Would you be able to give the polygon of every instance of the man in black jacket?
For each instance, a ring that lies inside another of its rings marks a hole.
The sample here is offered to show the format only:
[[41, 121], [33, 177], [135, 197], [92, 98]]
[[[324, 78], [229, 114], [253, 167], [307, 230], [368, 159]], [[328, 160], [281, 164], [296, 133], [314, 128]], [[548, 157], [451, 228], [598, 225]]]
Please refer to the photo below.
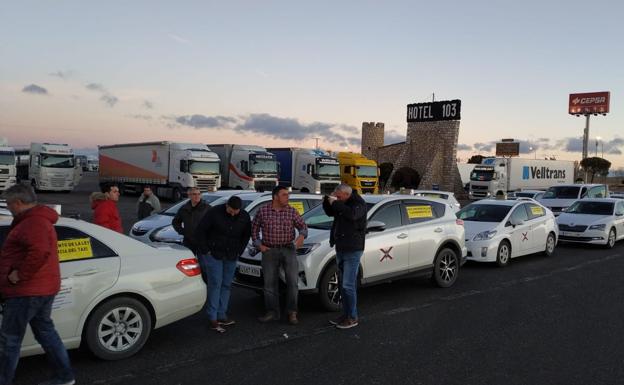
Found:
[[366, 230], [366, 219], [367, 211], [365, 202], [349, 185], [339, 184], [331, 196], [325, 196], [323, 200], [323, 208], [326, 214], [334, 218], [330, 235], [330, 247], [335, 245], [343, 310], [343, 314], [336, 320], [329, 321], [340, 329], [348, 329], [358, 325], [357, 302], [357, 279], [360, 262], [364, 250]]
[[201, 199], [201, 191], [196, 187], [192, 187], [188, 189], [187, 193], [189, 197], [189, 201], [180, 208], [173, 219], [172, 224], [175, 231], [184, 236], [183, 245], [190, 249], [193, 253], [197, 255], [197, 242], [195, 241], [194, 234], [196, 228], [210, 207], [208, 204]]
[[219, 205], [212, 208], [208, 211], [196, 229], [195, 236], [198, 245], [199, 257], [207, 272], [207, 287], [208, 291], [207, 312], [209, 317], [211, 329], [221, 333], [225, 332], [224, 326], [233, 325], [235, 322], [227, 317], [227, 313], [230, 296], [231, 283], [234, 277], [237, 261], [247, 245], [251, 235], [251, 222], [249, 214], [245, 211], [241, 210], [242, 202], [238, 196], [231, 196], [226, 205]]

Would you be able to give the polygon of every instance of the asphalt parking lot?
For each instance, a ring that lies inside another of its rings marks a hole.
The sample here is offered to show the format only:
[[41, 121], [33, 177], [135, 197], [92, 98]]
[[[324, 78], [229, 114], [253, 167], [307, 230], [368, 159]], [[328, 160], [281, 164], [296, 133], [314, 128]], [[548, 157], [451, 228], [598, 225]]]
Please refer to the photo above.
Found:
[[[206, 317], [201, 313], [155, 331], [141, 352], [127, 360], [115, 362], [99, 361], [81, 350], [70, 352], [79, 384], [379, 384], [623, 384], [624, 372], [624, 314], [622, 277], [624, 272], [624, 242], [609, 250], [586, 246], [559, 245], [551, 258], [537, 255], [514, 259], [506, 269], [490, 264], [467, 263], [461, 270], [457, 283], [449, 289], [437, 289], [426, 279], [408, 279], [366, 288], [359, 291], [360, 327], [340, 332], [326, 322], [336, 315], [322, 310], [313, 297], [303, 297], [300, 303], [301, 323], [292, 327], [285, 323], [259, 324], [255, 319], [263, 310], [263, 299], [252, 291], [233, 289], [230, 316], [238, 322], [221, 335], [209, 330]], [[78, 212], [89, 221], [88, 192], [96, 187], [85, 184], [72, 194], [41, 194], [42, 202], [61, 201], [64, 212]], [[15, 384], [32, 384], [47, 379], [49, 373], [43, 355], [21, 359]], [[120, 204], [125, 230], [133, 224], [135, 197], [122, 197]]]

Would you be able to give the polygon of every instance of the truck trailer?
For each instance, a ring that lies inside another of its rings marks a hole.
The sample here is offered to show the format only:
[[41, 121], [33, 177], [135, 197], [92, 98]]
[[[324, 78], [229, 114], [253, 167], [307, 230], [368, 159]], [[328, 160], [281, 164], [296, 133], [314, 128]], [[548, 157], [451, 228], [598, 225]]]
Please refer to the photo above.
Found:
[[321, 150], [298, 148], [268, 148], [267, 150], [275, 155], [279, 165], [279, 184], [305, 193], [330, 194], [340, 182], [340, 169], [338, 160]]
[[569, 184], [574, 182], [574, 161], [568, 161], [510, 158], [485, 158], [480, 165], [476, 165], [471, 172], [469, 194], [470, 199], [481, 199], [495, 196], [499, 191], [505, 193], [523, 190], [544, 190], [559, 184]]
[[215, 191], [220, 184], [220, 158], [204, 144], [161, 141], [155, 142], [120, 144], [99, 146], [99, 176], [100, 182], [114, 182], [118, 184], [121, 192], [140, 193], [144, 186], [150, 186], [158, 196], [178, 201], [186, 194], [186, 190], [190, 187], [198, 187], [202, 192]]
[[275, 155], [267, 151], [264, 147], [252, 145], [224, 144], [208, 144], [209, 148], [213, 151], [218, 154], [221, 159], [222, 187], [247, 190], [248, 189], [260, 191], [271, 191], [278, 183], [278, 164]]
[[341, 181], [349, 185], [360, 194], [370, 193], [376, 195], [379, 191], [379, 171], [377, 163], [373, 160], [371, 160], [358, 153], [348, 152], [339, 152], [338, 158], [341, 174]]

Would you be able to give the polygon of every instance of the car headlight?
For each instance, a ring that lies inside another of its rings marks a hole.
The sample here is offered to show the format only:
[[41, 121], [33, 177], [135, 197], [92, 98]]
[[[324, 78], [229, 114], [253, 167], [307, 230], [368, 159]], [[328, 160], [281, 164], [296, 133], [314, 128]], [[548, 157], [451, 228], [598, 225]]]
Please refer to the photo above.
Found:
[[604, 231], [606, 227], [606, 224], [599, 224], [595, 225], [591, 225], [589, 228], [589, 230], [597, 230]]
[[497, 232], [496, 230], [493, 230], [489, 231], [484, 231], [479, 233], [474, 237], [473, 241], [477, 241], [488, 240], [492, 239]]
[[320, 246], [320, 243], [308, 243], [310, 244], [305, 244], [301, 247], [296, 250], [297, 255], [305, 255], [309, 254], [319, 246]]

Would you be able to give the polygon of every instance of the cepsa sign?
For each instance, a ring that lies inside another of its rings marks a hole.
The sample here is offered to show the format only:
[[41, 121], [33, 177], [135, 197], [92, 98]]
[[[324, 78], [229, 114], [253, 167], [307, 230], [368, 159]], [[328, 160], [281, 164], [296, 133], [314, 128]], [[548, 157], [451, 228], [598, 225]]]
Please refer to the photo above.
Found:
[[609, 108], [610, 92], [604, 91], [606, 92], [582, 93], [569, 95], [569, 114], [577, 115], [588, 114], [605, 114], [609, 112]]
[[412, 104], [407, 105], [407, 122], [443, 121], [444, 120], [460, 120], [461, 116], [461, 100], [452, 100], [448, 101], [444, 101]]

